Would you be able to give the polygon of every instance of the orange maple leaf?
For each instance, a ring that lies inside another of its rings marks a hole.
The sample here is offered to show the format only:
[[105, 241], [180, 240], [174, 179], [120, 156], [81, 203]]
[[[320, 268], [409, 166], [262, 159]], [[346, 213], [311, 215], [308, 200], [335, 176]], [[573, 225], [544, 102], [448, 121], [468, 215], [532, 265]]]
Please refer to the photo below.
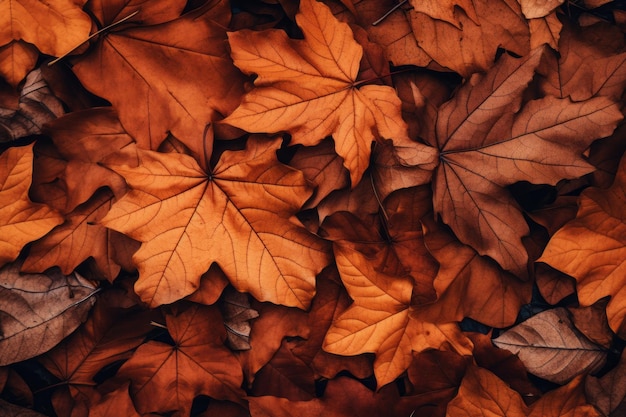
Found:
[[582, 305], [589, 306], [605, 296], [612, 296], [606, 308], [611, 329], [621, 335], [626, 335], [626, 312], [624, 308], [626, 297], [626, 157], [622, 159], [615, 181], [607, 190], [592, 188], [585, 190], [580, 198], [577, 216], [554, 234], [538, 261], [547, 263], [555, 268], [572, 276], [577, 280], [578, 297]]
[[367, 352], [375, 352], [374, 370], [379, 387], [391, 382], [408, 368], [412, 358], [412, 350], [417, 352], [429, 349], [452, 349], [464, 355], [471, 355], [471, 343], [460, 331], [456, 323], [432, 323], [414, 320], [409, 313], [413, 286], [413, 281], [408, 277], [394, 277], [376, 271], [361, 253], [334, 245], [335, 257], [342, 281], [354, 302], [332, 325], [326, 335], [323, 347], [328, 352], [343, 355], [355, 355]]
[[176, 301], [191, 293], [198, 287], [201, 275], [216, 261], [238, 290], [250, 292], [258, 300], [306, 308], [314, 294], [315, 276], [329, 261], [329, 254], [324, 242], [290, 219], [312, 193], [301, 172], [277, 162], [275, 152], [282, 140], [269, 141], [250, 137], [245, 151], [225, 151], [212, 172], [204, 172], [192, 157], [184, 154], [138, 150], [139, 167], [113, 166], [114, 170], [124, 176], [132, 190], [114, 205], [102, 222], [106, 226], [142, 242], [142, 246], [133, 257], [140, 274], [134, 290], [152, 306]]
[[15, 260], [25, 244], [40, 238], [46, 234], [53, 228], [63, 222], [63, 217], [45, 204], [35, 203], [30, 200], [28, 194], [32, 179], [33, 153], [33, 145], [10, 148], [0, 155], [0, 265]]
[[282, 30], [272, 30], [257, 32], [245, 30], [228, 34], [235, 65], [248, 74], [257, 73], [254, 89], [245, 96], [243, 102], [224, 122], [251, 132], [263, 132], [270, 133], [286, 131], [292, 134], [293, 143], [311, 146], [317, 144], [328, 135], [333, 134], [336, 152], [344, 159], [344, 165], [350, 172], [353, 187], [358, 183], [369, 163], [371, 143], [378, 138], [407, 139], [407, 127], [401, 116], [399, 98], [391, 87], [376, 85], [369, 85], [357, 88], [361, 83], [356, 81], [363, 49], [354, 39], [351, 30], [347, 24], [337, 21], [326, 6], [313, 0], [302, 0], [296, 19], [305, 36], [304, 40], [290, 40]]

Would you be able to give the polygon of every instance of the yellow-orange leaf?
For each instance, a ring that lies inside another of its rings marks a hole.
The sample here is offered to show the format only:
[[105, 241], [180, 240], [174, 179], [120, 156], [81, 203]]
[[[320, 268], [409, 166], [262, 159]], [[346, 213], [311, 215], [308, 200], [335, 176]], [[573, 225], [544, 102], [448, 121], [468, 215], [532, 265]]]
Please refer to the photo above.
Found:
[[139, 167], [113, 166], [114, 170], [124, 176], [132, 189], [128, 194], [115, 204], [102, 223], [143, 243], [133, 258], [139, 269], [139, 279], [134, 288], [142, 299], [153, 306], [173, 302], [190, 294], [199, 286], [200, 276], [216, 261], [238, 290], [250, 292], [258, 300], [306, 308], [315, 292], [315, 277], [329, 262], [329, 254], [324, 242], [290, 219], [310, 196], [312, 191], [301, 173], [277, 162], [275, 152], [280, 145], [281, 139], [268, 141], [251, 137], [245, 151], [226, 151], [211, 173], [205, 173], [191, 156], [175, 153], [168, 154], [138, 150]]
[[32, 149], [33, 145], [10, 148], [0, 155], [0, 265], [16, 259], [24, 245], [41, 237], [47, 233], [54, 227], [63, 222], [63, 218], [55, 211], [43, 204], [34, 203], [29, 199], [28, 192], [31, 184], [33, 157]]
[[611, 296], [607, 309], [607, 315], [611, 328], [621, 335], [625, 335], [626, 299], [626, 158], [622, 158], [618, 173], [612, 186], [605, 190], [594, 188], [587, 189], [580, 198], [577, 216], [554, 234], [539, 261], [546, 262], [555, 268], [572, 276], [577, 280], [578, 297], [582, 305], [587, 306], [606, 296]]
[[336, 261], [342, 280], [354, 302], [332, 325], [327, 333], [323, 347], [328, 352], [343, 355], [355, 355], [367, 352], [377, 353], [374, 368], [378, 385], [382, 386], [390, 382], [407, 369], [412, 359], [412, 351], [419, 351], [449, 347], [462, 354], [471, 354], [471, 342], [460, 331], [455, 323], [433, 324], [412, 319], [409, 314], [413, 283], [409, 277], [394, 277], [376, 271], [361, 253], [335, 246]]
[[459, 389], [457, 396], [448, 404], [446, 417], [470, 417], [479, 416], [502, 417], [527, 417], [527, 408], [519, 394], [508, 386], [494, 374], [485, 369], [472, 365], [468, 369]]
[[292, 134], [294, 143], [312, 146], [317, 144], [331, 133], [335, 141], [335, 150], [344, 160], [344, 165], [350, 172], [353, 187], [358, 183], [369, 163], [371, 143], [378, 138], [407, 139], [407, 127], [401, 116], [399, 99], [391, 87], [376, 85], [370, 85], [359, 88], [356, 81], [363, 49], [354, 39], [352, 32], [348, 25], [337, 21], [326, 6], [313, 0], [302, 0], [296, 19], [305, 36], [304, 40], [289, 39], [284, 31], [274, 30], [259, 32], [244, 30], [228, 34], [235, 64], [244, 72], [257, 74], [254, 89], [244, 97], [243, 103], [230, 115], [226, 118], [224, 122], [251, 132], [272, 132], [287, 131]]
[[4, 45], [14, 40], [23, 40], [36, 46], [43, 53], [56, 56], [62, 55], [73, 48], [88, 36], [91, 26], [91, 21], [88, 15], [81, 10], [78, 2], [70, 0], [39, 1], [29, 0], [1, 0], [0, 5], [0, 45]]

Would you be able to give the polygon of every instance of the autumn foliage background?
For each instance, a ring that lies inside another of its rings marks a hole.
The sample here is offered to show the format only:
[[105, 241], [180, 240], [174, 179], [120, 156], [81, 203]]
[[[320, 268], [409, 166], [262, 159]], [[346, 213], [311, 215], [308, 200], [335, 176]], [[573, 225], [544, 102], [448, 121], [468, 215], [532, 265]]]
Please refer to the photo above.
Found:
[[465, 416], [622, 416], [626, 411], [626, 364], [621, 356], [626, 336], [626, 142], [622, 107], [626, 75], [625, 14], [618, 1], [412, 0], [403, 2], [368, 0], [145, 1], [139, 0], [0, 1], [0, 397], [1, 416]]

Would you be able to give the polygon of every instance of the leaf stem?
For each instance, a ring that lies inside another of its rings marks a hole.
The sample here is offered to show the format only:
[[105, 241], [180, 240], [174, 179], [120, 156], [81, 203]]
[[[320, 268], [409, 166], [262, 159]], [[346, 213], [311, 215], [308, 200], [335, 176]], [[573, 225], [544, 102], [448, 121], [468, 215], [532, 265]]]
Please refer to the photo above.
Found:
[[370, 25], [375, 26], [379, 24], [384, 20], [391, 14], [396, 10], [407, 2], [407, 0], [402, 0], [401, 2], [396, 5], [388, 11], [381, 17], [375, 21]]

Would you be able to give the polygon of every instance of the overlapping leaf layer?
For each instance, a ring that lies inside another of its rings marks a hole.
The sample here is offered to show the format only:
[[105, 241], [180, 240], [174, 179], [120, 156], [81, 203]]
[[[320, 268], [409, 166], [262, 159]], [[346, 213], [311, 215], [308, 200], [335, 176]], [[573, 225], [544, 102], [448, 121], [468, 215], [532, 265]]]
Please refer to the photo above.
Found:
[[621, 355], [626, 337], [626, 166], [623, 109], [626, 15], [617, 2], [509, 0], [323, 0], [122, 0], [0, 0], [0, 415], [107, 416], [450, 416], [622, 416], [626, 409], [626, 363]]

